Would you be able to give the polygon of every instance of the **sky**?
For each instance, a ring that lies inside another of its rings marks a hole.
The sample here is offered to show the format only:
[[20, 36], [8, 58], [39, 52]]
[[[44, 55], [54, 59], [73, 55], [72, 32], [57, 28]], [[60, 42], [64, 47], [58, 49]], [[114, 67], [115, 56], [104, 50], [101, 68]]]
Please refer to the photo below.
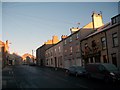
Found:
[[7, 2], [22, 2], [20, 1], [25, 2], [118, 2], [120, 0], [2, 0], [0, 1]]
[[1, 34], [2, 36], [2, 10], [1, 6], [2, 8], [2, 3], [0, 1], [0, 41], [2, 38]]
[[[28, 53], [32, 54], [32, 50], [34, 50], [34, 55], [37, 48], [44, 44], [48, 39], [52, 39], [52, 35], [56, 35], [61, 39], [60, 37], [63, 35], [69, 35], [70, 33], [70, 29], [71, 27], [75, 27], [79, 26], [77, 24], [79, 21], [80, 23], [79, 27], [82, 27], [92, 21], [91, 15], [93, 11], [99, 12], [102, 11], [103, 19], [104, 24], [110, 21], [112, 17], [118, 14], [118, 3], [116, 2], [8, 2], [4, 0], [4, 2], [0, 3], [0, 6], [2, 6], [2, 14], [1, 13], [0, 16], [2, 15], [2, 29], [2, 33], [0, 31], [0, 35], [2, 34], [2, 40], [4, 41], [9, 40], [10, 44], [10, 49], [11, 53], [14, 52], [18, 53], [19, 55], [23, 55], [24, 53]], [[16, 0], [12, 0], [14, 1]], [[71, 0], [67, 0], [69, 1]]]

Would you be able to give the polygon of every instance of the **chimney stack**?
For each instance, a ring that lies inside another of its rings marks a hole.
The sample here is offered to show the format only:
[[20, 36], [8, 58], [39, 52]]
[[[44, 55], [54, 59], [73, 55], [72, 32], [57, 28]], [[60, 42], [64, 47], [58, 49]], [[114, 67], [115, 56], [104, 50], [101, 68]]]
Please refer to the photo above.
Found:
[[77, 31], [81, 29], [78, 27], [76, 28], [72, 27], [71, 29], [70, 27], [71, 34], [72, 34]]
[[58, 36], [55, 36], [55, 34], [52, 38], [52, 43], [55, 44], [59, 42]]
[[68, 37], [67, 35], [62, 35], [61, 37], [61, 41], [62, 40]]
[[92, 16], [93, 28], [94, 29], [95, 29], [102, 26], [103, 24], [104, 26], [102, 19], [102, 12], [98, 13], [97, 13], [93, 11]]

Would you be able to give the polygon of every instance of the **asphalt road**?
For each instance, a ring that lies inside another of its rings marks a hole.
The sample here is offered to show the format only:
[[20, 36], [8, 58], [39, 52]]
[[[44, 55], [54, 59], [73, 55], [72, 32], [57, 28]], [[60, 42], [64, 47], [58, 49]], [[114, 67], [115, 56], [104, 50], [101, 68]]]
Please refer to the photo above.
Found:
[[23, 65], [19, 65], [21, 66], [10, 66], [3, 69], [2, 74], [2, 87], [3, 89], [8, 88], [17, 88], [21, 89], [28, 88], [79, 88], [89, 90], [100, 89], [104, 88], [109, 89], [109, 88], [114, 90], [116, 89], [120, 89], [120, 84], [116, 83], [118, 84], [107, 84], [105, 83], [101, 80], [92, 79], [88, 79], [84, 77], [79, 77], [71, 76], [67, 75], [64, 71], [60, 70], [56, 70], [52, 68], [47, 68], [35, 66]]

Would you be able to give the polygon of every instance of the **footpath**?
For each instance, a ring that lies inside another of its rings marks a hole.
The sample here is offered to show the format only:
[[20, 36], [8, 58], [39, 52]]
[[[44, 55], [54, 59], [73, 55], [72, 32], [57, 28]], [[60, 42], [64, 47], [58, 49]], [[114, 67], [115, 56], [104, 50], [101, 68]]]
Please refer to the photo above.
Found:
[[14, 73], [12, 69], [12, 66], [6, 66], [6, 67], [2, 69], [2, 90], [9, 88], [17, 88], [17, 85], [14, 77]]

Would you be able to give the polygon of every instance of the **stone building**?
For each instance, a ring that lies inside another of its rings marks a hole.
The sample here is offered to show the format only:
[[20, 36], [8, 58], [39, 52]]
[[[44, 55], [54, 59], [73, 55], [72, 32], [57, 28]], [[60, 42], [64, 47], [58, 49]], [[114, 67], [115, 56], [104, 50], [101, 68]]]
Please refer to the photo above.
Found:
[[120, 49], [119, 44], [120, 40], [119, 42], [120, 37], [119, 35], [120, 19], [120, 14], [116, 16], [112, 18], [111, 17], [111, 22], [108, 23], [98, 28], [97, 28], [95, 32], [87, 36], [82, 40], [81, 41], [81, 48], [82, 46], [81, 50], [83, 51], [82, 56], [83, 61], [84, 59], [84, 64], [89, 63], [98, 63], [96, 62], [105, 63], [111, 63], [119, 67], [120, 66], [120, 62], [119, 58], [120, 54], [119, 51]]
[[[92, 15], [92, 22], [89, 23], [78, 30], [75, 29], [75, 30], [72, 31], [73, 27], [71, 30], [71, 35], [70, 35], [65, 39], [63, 41], [63, 48], [64, 52], [63, 50], [64, 64], [65, 68], [67, 68], [73, 65], [83, 66], [83, 63], [81, 55], [82, 52], [80, 48], [81, 48], [80, 41], [86, 37], [88, 35], [96, 31], [95, 30], [95, 29], [103, 25], [102, 19], [102, 15], [94, 12]], [[76, 33], [75, 31], [76, 30]]]
[[0, 61], [3, 69], [8, 63], [8, 62], [7, 58], [9, 53], [9, 47], [8, 43], [9, 45], [8, 41], [8, 39], [5, 43], [1, 41], [0, 42]]
[[[28, 53], [24, 53], [26, 54], [22, 55], [22, 59], [24, 64], [29, 64], [33, 62], [34, 62], [35, 58], [36, 57]], [[14, 56], [17, 56], [15, 53]]]
[[63, 54], [63, 42], [61, 41], [59, 42], [56, 44], [55, 44], [46, 50], [46, 66], [55, 67], [59, 68], [63, 68], [64, 67]]
[[104, 63], [112, 63], [119, 67], [120, 67], [120, 59], [119, 61], [120, 55], [120, 33], [120, 29], [119, 31], [120, 25], [120, 14], [110, 19], [112, 21], [104, 25], [102, 19], [102, 14], [93, 12], [92, 17], [92, 21], [81, 28], [72, 28], [70, 29], [71, 33], [69, 36], [63, 35], [61, 40], [60, 42], [57, 38], [55, 41], [57, 42], [54, 42], [54, 39], [58, 37], [53, 37], [53, 39], [51, 40], [49, 40], [43, 45], [37, 49], [37, 53], [36, 54], [38, 65], [44, 65], [52, 67], [64, 68], [66, 69], [72, 65], [83, 66], [88, 63], [99, 63], [97, 62]]
[[118, 67], [120, 67], [120, 14], [117, 15], [111, 18], [111, 25], [107, 31], [106, 29], [106, 35], [108, 48], [109, 62], [114, 64]]
[[52, 39], [53, 40], [46, 40], [48, 41], [43, 44], [45, 45], [43, 45], [38, 48], [37, 47], [36, 54], [36, 61], [37, 65], [41, 66], [45, 66], [46, 64], [45, 60], [46, 60], [45, 54], [47, 53], [45, 51], [50, 47], [55, 44], [59, 42], [59, 40], [57, 36], [53, 36]]
[[0, 68], [3, 68], [4, 67], [6, 62], [5, 49], [5, 43], [1, 41], [0, 42]]
[[108, 62], [108, 54], [107, 49], [108, 49], [107, 45], [106, 34], [104, 31], [107, 29], [105, 28], [108, 28], [110, 24], [109, 23], [105, 25], [104, 25], [99, 28], [97, 28], [95, 32], [87, 36], [79, 42], [81, 43], [82, 58], [84, 62], [84, 65], [88, 63], [92, 63], [103, 62]]

